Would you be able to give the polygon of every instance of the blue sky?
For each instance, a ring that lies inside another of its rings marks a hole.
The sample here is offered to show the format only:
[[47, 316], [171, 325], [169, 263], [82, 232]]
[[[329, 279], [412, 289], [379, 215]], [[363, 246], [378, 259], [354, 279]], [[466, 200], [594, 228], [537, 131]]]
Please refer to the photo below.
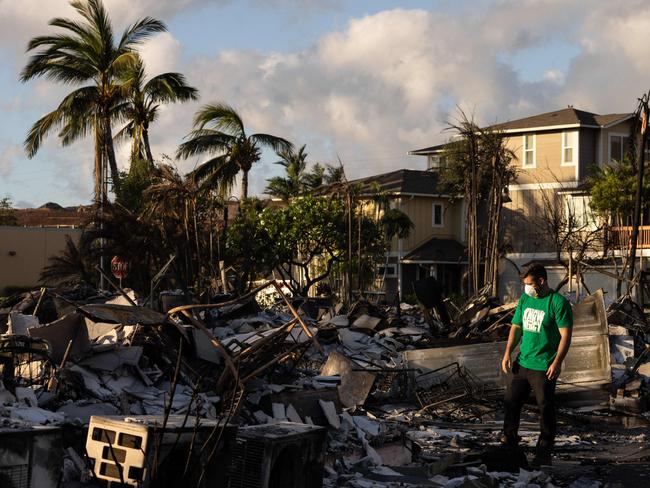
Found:
[[[203, 103], [220, 100], [235, 104], [252, 131], [270, 132], [306, 145], [312, 162], [333, 162], [340, 156], [351, 178], [403, 167], [423, 167], [424, 161], [405, 154], [409, 150], [441, 142], [447, 137], [444, 129], [456, 106], [473, 111], [480, 122], [501, 121], [571, 105], [601, 113], [632, 110], [637, 97], [650, 85], [645, 64], [649, 52], [650, 6], [639, 0], [621, 2], [538, 0], [460, 1], [308, 0], [104, 0], [118, 27], [145, 14], [165, 20], [170, 31], [152, 40], [142, 51], [151, 72], [181, 71], [202, 93], [199, 103], [166, 108], [152, 131], [153, 155], [171, 154], [190, 128], [192, 113]], [[22, 85], [17, 78], [25, 61], [24, 46], [30, 37], [47, 32], [47, 20], [57, 15], [72, 15], [66, 0], [0, 0], [0, 108], [0, 197], [10, 196], [17, 206], [38, 206], [50, 200], [66, 205], [89, 203], [92, 187], [92, 147], [89, 139], [63, 149], [53, 135], [34, 159], [28, 161], [20, 146], [32, 122], [54, 108], [69, 88], [41, 80]], [[253, 192], [262, 193], [266, 179], [277, 172], [272, 154], [265, 153], [263, 161], [250, 173]], [[117, 148], [121, 166], [127, 166], [128, 147]], [[201, 160], [178, 161], [179, 170], [186, 171]]]

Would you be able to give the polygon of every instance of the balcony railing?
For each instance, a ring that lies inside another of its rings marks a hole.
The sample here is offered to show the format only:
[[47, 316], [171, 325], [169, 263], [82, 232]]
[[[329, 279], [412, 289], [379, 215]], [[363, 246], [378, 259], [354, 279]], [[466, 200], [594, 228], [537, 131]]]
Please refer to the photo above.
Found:
[[[611, 233], [612, 243], [615, 247], [626, 249], [630, 247], [630, 242], [632, 234], [632, 226], [620, 226], [610, 228]], [[637, 249], [650, 249], [650, 226], [640, 226], [637, 242]]]

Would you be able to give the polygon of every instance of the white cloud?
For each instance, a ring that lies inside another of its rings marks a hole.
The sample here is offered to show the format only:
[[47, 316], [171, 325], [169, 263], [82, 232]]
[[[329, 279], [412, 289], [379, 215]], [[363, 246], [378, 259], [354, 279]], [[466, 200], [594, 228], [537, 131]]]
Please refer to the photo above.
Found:
[[0, 175], [4, 178], [10, 176], [14, 166], [16, 158], [20, 155], [22, 155], [22, 147], [17, 144], [7, 144], [0, 152]]
[[161, 73], [171, 71], [177, 71], [179, 68], [179, 63], [181, 52], [181, 43], [169, 33], [165, 32], [156, 35], [146, 42], [139, 51], [145, 63], [146, 69], [150, 76], [154, 76]]
[[[185, 72], [189, 82], [201, 90], [201, 102], [164, 107], [151, 131], [154, 154], [172, 154], [184, 135], [189, 131], [193, 112], [202, 104], [218, 100], [230, 103], [240, 111], [249, 129], [281, 135], [306, 146], [312, 161], [334, 162], [340, 154], [351, 178], [398, 168], [424, 166], [423, 160], [405, 155], [408, 150], [441, 142], [449, 135], [443, 132], [457, 105], [474, 114], [480, 123], [491, 123], [571, 105], [601, 113], [632, 110], [638, 96], [648, 88], [646, 61], [649, 57], [650, 5], [641, 0], [613, 2], [596, 0], [586, 5], [578, 0], [504, 0], [458, 3], [442, 10], [389, 10], [350, 20], [344, 28], [324, 35], [312, 45], [281, 53], [236, 50], [220, 51], [214, 57], [184, 58], [183, 45], [169, 33], [156, 36], [143, 49], [151, 73], [171, 70]], [[26, 38], [39, 32], [48, 18], [66, 13], [64, 0], [10, 2], [0, 0], [0, 35], [1, 39]], [[146, 14], [163, 17], [193, 6], [209, 4], [209, 0], [154, 1], [106, 0], [120, 23]], [[581, 49], [567, 66], [534, 64], [540, 79], [526, 82], [519, 74], [523, 68], [503, 59], [525, 59], [527, 50], [538, 53], [551, 43], [556, 50], [559, 42]], [[320, 8], [341, 9], [343, 4], [336, 0], [323, 3], [312, 0], [247, 0], [252, 4], [268, 8], [294, 6], [298, 10], [313, 12]], [[252, 189], [260, 193], [268, 175], [278, 169], [267, 162], [251, 172]], [[81, 193], [91, 188], [91, 164], [85, 176], [90, 182], [75, 190]], [[50, 98], [42, 112], [50, 108], [52, 96], [45, 86], [42, 96]], [[184, 162], [181, 169], [190, 169], [198, 160]], [[121, 148], [120, 154], [124, 159], [129, 150]], [[44, 103], [40, 96], [32, 103]]]

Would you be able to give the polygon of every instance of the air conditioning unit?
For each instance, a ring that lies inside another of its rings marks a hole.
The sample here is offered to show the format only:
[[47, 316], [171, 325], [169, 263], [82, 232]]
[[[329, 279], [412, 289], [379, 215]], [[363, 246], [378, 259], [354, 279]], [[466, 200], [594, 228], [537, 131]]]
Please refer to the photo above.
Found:
[[42, 426], [30, 428], [0, 428], [0, 487], [23, 488], [54, 488], [58, 486], [63, 458], [63, 451], [61, 443], [61, 431], [58, 427]]
[[232, 459], [228, 477], [227, 488], [322, 488], [324, 453], [327, 429], [311, 425], [287, 422], [279, 423], [243, 427], [238, 430], [232, 453]]
[[[215, 420], [199, 419], [182, 415], [169, 415], [163, 432], [164, 417], [160, 415], [144, 415], [140, 416], [91, 416], [86, 443], [86, 449], [96, 477], [108, 481], [146, 488], [154, 481], [156, 487], [171, 486], [208, 486], [216, 488], [225, 486], [225, 472], [230, 461], [228, 456], [237, 428], [229, 425], [224, 428]], [[217, 441], [219, 445], [210, 456]], [[156, 471], [156, 480], [151, 479]], [[186, 473], [186, 465], [190, 468]]]

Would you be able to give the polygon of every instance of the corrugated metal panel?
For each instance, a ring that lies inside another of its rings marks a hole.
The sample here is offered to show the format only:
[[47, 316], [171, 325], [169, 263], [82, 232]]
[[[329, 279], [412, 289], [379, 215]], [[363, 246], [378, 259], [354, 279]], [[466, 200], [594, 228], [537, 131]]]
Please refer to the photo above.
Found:
[[[575, 393], [589, 393], [606, 389], [611, 382], [611, 375], [607, 323], [602, 292], [598, 291], [579, 305], [574, 306], [574, 330], [572, 343], [563, 367], [558, 386], [559, 391]], [[500, 366], [506, 344], [505, 340], [499, 342], [406, 351], [404, 355], [407, 367], [419, 369], [424, 373], [443, 367], [456, 361], [465, 367], [483, 382], [504, 386], [507, 377], [501, 370]], [[414, 378], [417, 383], [417, 374]]]

